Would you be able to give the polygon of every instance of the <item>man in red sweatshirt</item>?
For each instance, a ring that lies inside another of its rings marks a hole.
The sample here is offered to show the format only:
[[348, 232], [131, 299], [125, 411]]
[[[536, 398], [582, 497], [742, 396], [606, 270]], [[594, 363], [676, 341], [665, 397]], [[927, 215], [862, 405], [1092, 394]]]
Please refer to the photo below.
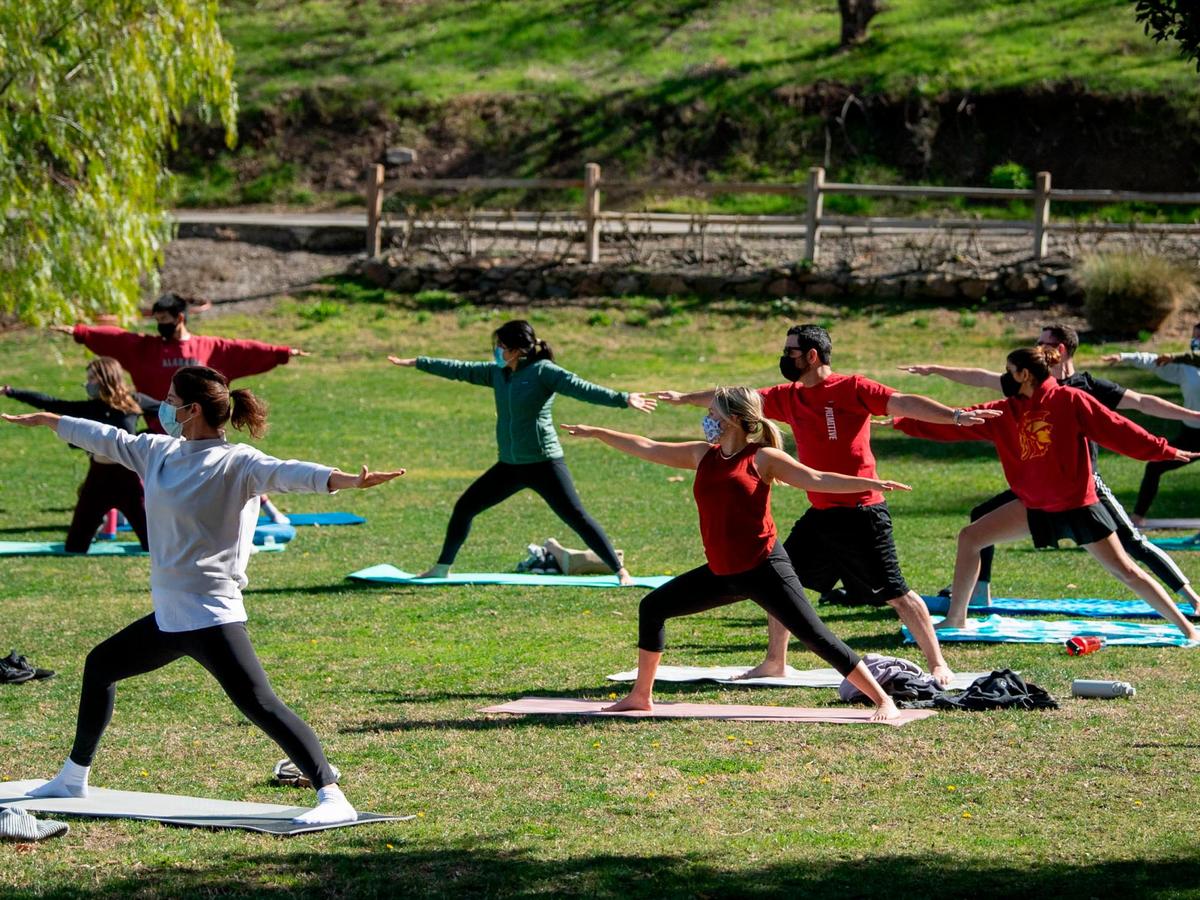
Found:
[[[74, 339], [96, 354], [115, 358], [130, 374], [137, 391], [162, 401], [168, 393], [174, 373], [181, 367], [203, 365], [219, 370], [230, 381], [264, 372], [288, 362], [292, 356], [309, 355], [300, 349], [249, 340], [236, 340], [192, 334], [187, 327], [187, 301], [176, 293], [166, 293], [155, 302], [151, 312], [157, 323], [158, 335], [137, 333], [110, 326], [51, 326], [52, 330], [73, 335]], [[163, 433], [155, 413], [147, 412], [147, 425], [152, 432]]]

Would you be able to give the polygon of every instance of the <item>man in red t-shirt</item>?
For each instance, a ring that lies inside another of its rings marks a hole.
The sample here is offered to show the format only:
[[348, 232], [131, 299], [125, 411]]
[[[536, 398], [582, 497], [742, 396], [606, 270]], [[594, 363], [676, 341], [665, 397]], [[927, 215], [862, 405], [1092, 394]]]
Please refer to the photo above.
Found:
[[[130, 374], [137, 391], [161, 401], [167, 397], [175, 371], [185, 366], [204, 365], [220, 371], [229, 381], [265, 372], [289, 361], [290, 357], [308, 355], [302, 350], [250, 340], [235, 340], [191, 334], [187, 328], [187, 301], [177, 294], [168, 293], [158, 298], [151, 311], [157, 323], [158, 335], [136, 333], [109, 326], [51, 326], [52, 330], [73, 335], [74, 339], [96, 354], [115, 358]], [[163, 433], [155, 413], [148, 411], [145, 418], [151, 432]]]
[[[875, 415], [905, 416], [924, 421], [965, 426], [978, 424], [992, 414], [954, 409], [920, 395], [903, 394], [861, 376], [835, 374], [830, 365], [832, 343], [827, 330], [814, 324], [789, 328], [780, 367], [789, 383], [760, 390], [765, 416], [791, 425], [800, 462], [815, 469], [863, 477], [878, 477], [870, 443], [870, 418]], [[875, 490], [846, 495], [809, 491], [810, 509], [796, 522], [784, 545], [804, 586], [823, 594], [841, 580], [849, 592], [873, 605], [891, 605], [915, 639], [938, 683], [949, 684], [952, 674], [943, 657], [926, 604], [908, 586], [901, 573], [892, 532], [892, 520], [882, 493]], [[766, 660], [744, 677], [779, 676], [784, 673], [789, 632], [776, 620], [769, 617], [769, 642]], [[656, 394], [661, 401], [708, 406], [714, 392], [704, 391], [685, 394], [669, 391]]]

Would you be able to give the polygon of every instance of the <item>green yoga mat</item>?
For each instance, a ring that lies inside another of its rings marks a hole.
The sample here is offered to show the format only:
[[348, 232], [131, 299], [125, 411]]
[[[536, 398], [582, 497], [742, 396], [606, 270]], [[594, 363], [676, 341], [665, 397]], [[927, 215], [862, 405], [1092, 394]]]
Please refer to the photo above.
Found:
[[[422, 578], [384, 563], [351, 573], [347, 578], [360, 581], [394, 584], [435, 585], [499, 585], [620, 588], [615, 575], [580, 576], [542, 575], [523, 573], [472, 573], [452, 574], [445, 578]], [[644, 588], [657, 588], [671, 580], [671, 576], [634, 576], [634, 586]]]
[[[87, 557], [104, 556], [142, 557], [149, 556], [148, 551], [143, 551], [139, 543], [131, 541], [111, 542], [94, 542], [86, 554], [66, 553], [63, 542], [9, 541], [0, 541], [0, 556], [58, 556]], [[277, 552], [285, 550], [287, 545], [283, 543], [253, 547], [252, 552]]]
[[1163, 549], [1182, 551], [1200, 551], [1200, 535], [1186, 536], [1188, 537], [1153, 538], [1149, 541], [1154, 545]]

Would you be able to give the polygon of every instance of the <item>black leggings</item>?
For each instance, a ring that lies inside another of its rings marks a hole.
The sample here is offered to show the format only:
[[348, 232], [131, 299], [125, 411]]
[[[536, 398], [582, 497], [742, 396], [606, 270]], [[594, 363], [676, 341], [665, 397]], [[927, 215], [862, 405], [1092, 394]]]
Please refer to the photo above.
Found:
[[665, 645], [665, 621], [670, 618], [698, 613], [745, 599], [751, 599], [777, 619], [812, 652], [832, 666], [844, 676], [851, 672], [861, 660], [856, 653], [832, 633], [817, 615], [807, 600], [789, 557], [781, 544], [776, 543], [767, 559], [753, 569], [733, 575], [716, 575], [705, 565], [681, 574], [643, 598], [639, 610], [639, 649], [660, 653]]
[[279, 745], [317, 789], [333, 783], [337, 780], [312, 729], [275, 695], [252, 646], [244, 623], [232, 623], [186, 632], [161, 632], [151, 613], [96, 646], [86, 658], [75, 741], [69, 758], [78, 765], [89, 766], [113, 713], [116, 682], [155, 670], [188, 655], [213, 675], [240, 711]]
[[498, 462], [471, 484], [455, 504], [438, 562], [445, 565], [452, 564], [468, 535], [474, 517], [524, 489], [531, 489], [544, 499], [555, 514], [574, 530], [590, 549], [615, 572], [622, 568], [616, 552], [604, 530], [584, 509], [564, 461], [560, 458], [531, 464], [512, 464]]
[[125, 515], [144, 549], [148, 549], [146, 517], [142, 482], [137, 474], [121, 465], [98, 463], [93, 460], [80, 487], [78, 500], [63, 549], [72, 553], [87, 553], [98, 527], [109, 509], [117, 508]]
[[[1146, 464], [1134, 507], [1135, 516], [1146, 516], [1158, 492], [1161, 476], [1167, 472], [1190, 464], [1190, 461], [1153, 461]], [[1200, 450], [1200, 429], [1181, 426], [1171, 444], [1174, 448], [1191, 451]]]
[[[1116, 534], [1123, 548], [1130, 557], [1143, 564], [1173, 592], [1178, 592], [1190, 582], [1166, 552], [1154, 545], [1137, 529], [1104, 481], [1096, 474], [1094, 478], [1098, 500], [1108, 509], [1117, 525]], [[1010, 490], [993, 497], [971, 510], [970, 517], [972, 522], [1010, 502], [1017, 501], [1016, 495]], [[990, 582], [994, 548], [990, 546], [980, 551], [981, 563], [979, 581]]]

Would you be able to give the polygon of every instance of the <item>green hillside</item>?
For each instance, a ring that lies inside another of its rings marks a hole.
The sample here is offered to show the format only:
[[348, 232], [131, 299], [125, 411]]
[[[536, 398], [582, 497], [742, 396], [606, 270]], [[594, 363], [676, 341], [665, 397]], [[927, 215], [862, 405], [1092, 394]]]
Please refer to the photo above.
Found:
[[525, 0], [521, 2], [407, 2], [331, 0], [268, 4], [236, 0], [224, 4], [223, 28], [238, 52], [238, 73], [244, 101], [250, 107], [274, 102], [296, 88], [318, 88], [398, 103], [417, 97], [431, 102], [481, 94], [529, 93], [593, 99], [617, 91], [657, 90], [669, 100], [673, 84], [707, 71], [724, 70], [737, 75], [739, 94], [827, 80], [855, 85], [868, 92], [990, 91], [1074, 81], [1097, 93], [1146, 92], [1195, 96], [1199, 81], [1193, 69], [1143, 35], [1128, 0], [980, 0], [967, 4], [951, 0], [893, 0], [874, 22], [866, 45], [838, 53], [838, 18], [833, 0], [702, 2], [698, 0]]

